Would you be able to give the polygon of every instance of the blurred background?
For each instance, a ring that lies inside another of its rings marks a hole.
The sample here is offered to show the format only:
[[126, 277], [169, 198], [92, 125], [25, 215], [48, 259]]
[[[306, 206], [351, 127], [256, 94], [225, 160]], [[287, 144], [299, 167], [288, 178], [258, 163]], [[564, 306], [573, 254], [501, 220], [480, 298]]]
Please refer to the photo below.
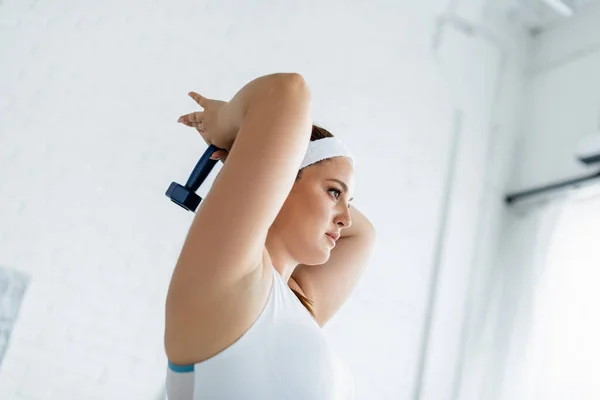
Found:
[[[312, 90], [315, 120], [346, 142], [358, 158], [355, 204], [376, 226], [379, 240], [372, 261], [348, 302], [323, 331], [356, 374], [356, 399], [467, 400], [600, 399], [600, 296], [599, 292], [600, 180], [578, 178], [597, 174], [600, 164], [590, 163], [600, 150], [600, 2], [589, 0], [238, 1], [230, 0], [127, 1], [1, 0], [0, 5], [0, 399], [13, 400], [96, 399], [163, 399], [166, 362], [163, 346], [164, 303], [170, 276], [193, 216], [171, 202], [164, 194], [171, 181], [185, 181], [206, 146], [195, 131], [175, 122], [180, 115], [199, 109], [186, 94], [192, 89], [208, 97], [228, 100], [245, 84], [258, 76], [276, 72], [301, 72]], [[211, 185], [199, 189], [202, 197]]]

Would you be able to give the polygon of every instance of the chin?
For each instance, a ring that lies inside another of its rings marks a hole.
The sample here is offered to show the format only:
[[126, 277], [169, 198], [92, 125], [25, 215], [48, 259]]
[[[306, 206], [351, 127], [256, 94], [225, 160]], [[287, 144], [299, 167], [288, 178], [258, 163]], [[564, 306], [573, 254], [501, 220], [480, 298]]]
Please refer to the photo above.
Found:
[[296, 242], [292, 253], [299, 264], [308, 265], [319, 265], [323, 264], [329, 260], [331, 253], [331, 245], [324, 239], [318, 243], [314, 240], [309, 241], [305, 240]]
[[330, 249], [326, 248], [321, 248], [312, 250], [309, 256], [305, 257], [303, 264], [308, 265], [320, 265], [325, 263], [329, 260], [331, 253]]

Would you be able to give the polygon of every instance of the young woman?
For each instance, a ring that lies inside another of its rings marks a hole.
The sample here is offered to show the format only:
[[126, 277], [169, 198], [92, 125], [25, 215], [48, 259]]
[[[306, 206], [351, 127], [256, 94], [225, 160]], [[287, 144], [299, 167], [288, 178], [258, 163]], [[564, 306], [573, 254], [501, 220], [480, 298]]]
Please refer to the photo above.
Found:
[[339, 309], [351, 293], [367, 264], [376, 235], [372, 224], [350, 204], [355, 189], [353, 156], [338, 139], [322, 128], [313, 125], [310, 112], [311, 94], [302, 76], [292, 73], [280, 73], [260, 77], [247, 84], [228, 102], [209, 99], [193, 92], [189, 95], [205, 110], [182, 116], [178, 121], [198, 130], [206, 142], [222, 148], [212, 156], [225, 162], [223, 167], [193, 220], [172, 275], [166, 302], [165, 349], [169, 364], [166, 383], [168, 400], [231, 399], [277, 399], [328, 400], [349, 398], [348, 382], [340, 376], [338, 360], [328, 347], [320, 329]]

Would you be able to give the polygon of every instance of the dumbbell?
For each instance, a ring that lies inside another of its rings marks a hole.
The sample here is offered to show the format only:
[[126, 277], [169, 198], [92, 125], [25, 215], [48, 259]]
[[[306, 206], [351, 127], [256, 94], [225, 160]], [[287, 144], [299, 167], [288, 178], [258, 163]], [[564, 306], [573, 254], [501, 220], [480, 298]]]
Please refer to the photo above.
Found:
[[210, 159], [210, 156], [215, 152], [222, 149], [210, 144], [208, 148], [204, 153], [194, 168], [184, 187], [176, 182], [171, 183], [165, 194], [176, 204], [189, 211], [195, 212], [202, 199], [196, 192], [200, 186], [213, 169], [218, 160]]

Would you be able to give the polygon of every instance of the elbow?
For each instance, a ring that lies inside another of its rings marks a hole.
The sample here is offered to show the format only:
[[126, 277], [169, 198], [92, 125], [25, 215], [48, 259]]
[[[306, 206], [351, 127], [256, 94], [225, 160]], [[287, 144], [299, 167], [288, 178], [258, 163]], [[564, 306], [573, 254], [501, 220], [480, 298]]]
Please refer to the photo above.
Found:
[[283, 76], [286, 82], [291, 85], [293, 86], [304, 87], [308, 87], [306, 81], [302, 75], [298, 73], [284, 73]]
[[283, 72], [279, 73], [271, 74], [271, 78], [281, 84], [300, 85], [306, 85], [306, 82], [304, 78], [300, 73], [290, 72]]
[[302, 75], [298, 73], [278, 73], [273, 75], [273, 83], [277, 89], [288, 91], [297, 94], [306, 96], [310, 99], [311, 94], [310, 90], [306, 81]]

